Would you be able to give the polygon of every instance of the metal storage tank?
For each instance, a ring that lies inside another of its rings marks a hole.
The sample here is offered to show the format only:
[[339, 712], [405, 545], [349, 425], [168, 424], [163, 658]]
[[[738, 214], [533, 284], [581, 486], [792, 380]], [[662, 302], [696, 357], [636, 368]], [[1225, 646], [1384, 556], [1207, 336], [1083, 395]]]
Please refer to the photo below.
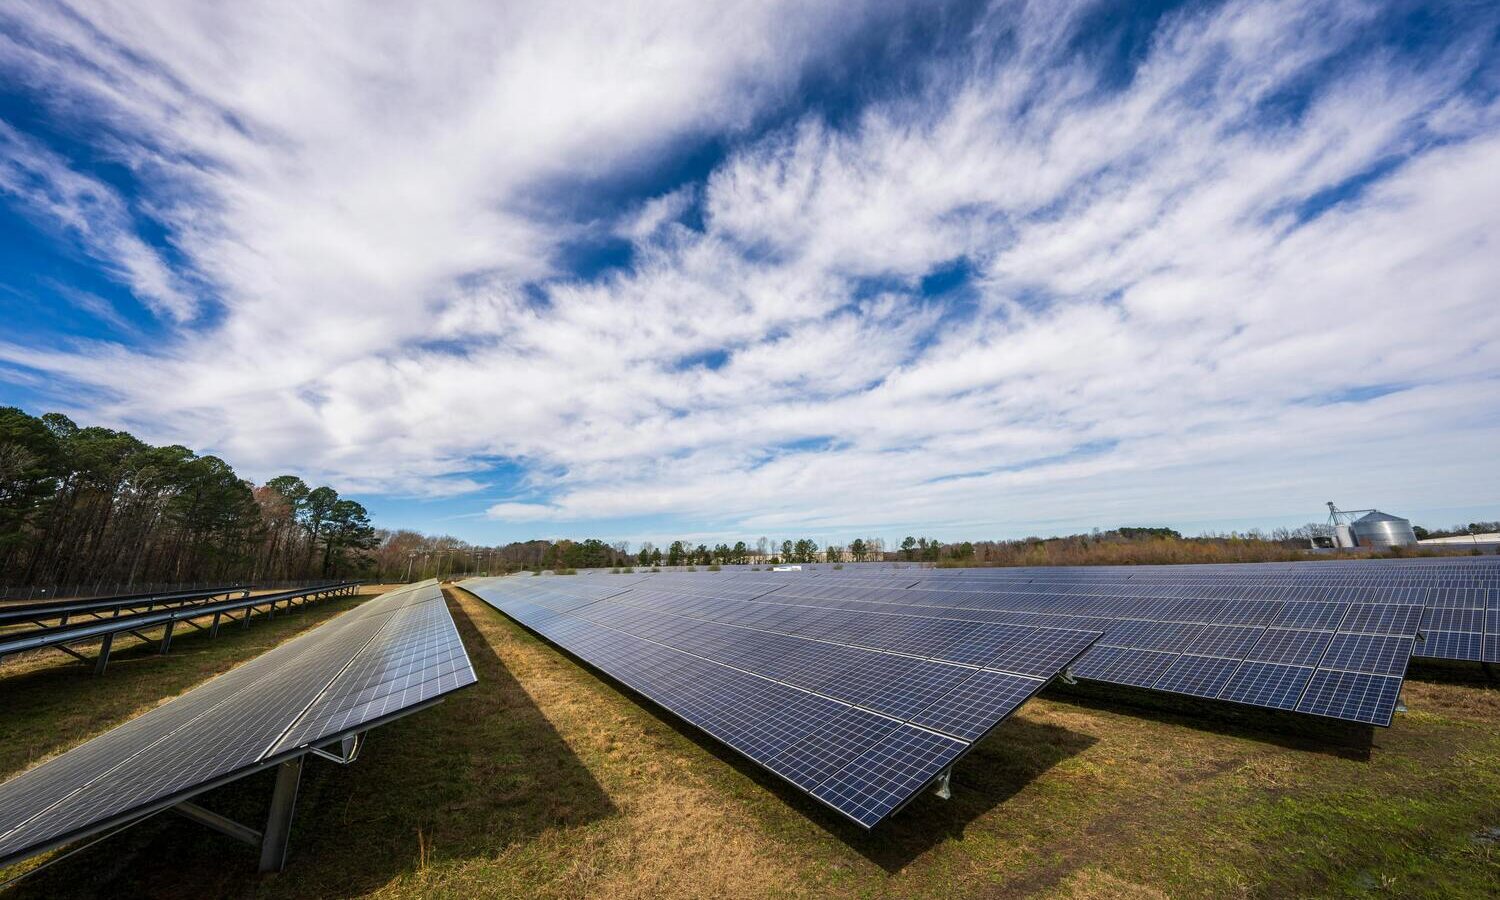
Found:
[[1338, 548], [1352, 548], [1356, 546], [1350, 526], [1345, 524], [1339, 524], [1334, 527], [1334, 546]]
[[1386, 514], [1377, 510], [1372, 510], [1352, 523], [1352, 531], [1359, 547], [1378, 548], [1396, 546], [1412, 546], [1417, 544], [1417, 540], [1409, 520]]

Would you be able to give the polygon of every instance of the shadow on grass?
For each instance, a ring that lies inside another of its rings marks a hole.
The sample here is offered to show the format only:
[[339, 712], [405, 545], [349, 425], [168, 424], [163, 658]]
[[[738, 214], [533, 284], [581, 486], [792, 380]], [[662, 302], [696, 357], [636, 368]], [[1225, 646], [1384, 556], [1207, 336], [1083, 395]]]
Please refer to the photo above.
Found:
[[1081, 681], [1074, 686], [1055, 682], [1044, 691], [1047, 698], [1074, 705], [1214, 733], [1224, 736], [1261, 742], [1299, 751], [1324, 754], [1354, 761], [1368, 761], [1374, 745], [1375, 727], [1295, 713], [1194, 698], [1122, 686]]
[[[305, 762], [285, 872], [265, 878], [256, 874], [257, 853], [251, 848], [166, 812], [21, 882], [16, 897], [108, 896], [196, 897], [258, 895], [316, 897], [363, 895], [439, 861], [494, 856], [549, 829], [572, 827], [614, 814], [606, 794], [517, 683], [459, 605], [450, 600], [449, 607], [480, 681], [435, 706], [370, 732], [360, 758], [346, 767], [311, 757]], [[263, 772], [203, 795], [195, 802], [256, 828], [263, 826], [275, 773]]]
[[1420, 658], [1413, 657], [1406, 673], [1407, 679], [1434, 683], [1483, 687], [1500, 685], [1500, 665], [1463, 661]]
[[[1005, 720], [953, 768], [951, 800], [944, 801], [929, 791], [917, 796], [904, 808], [869, 832], [846, 820], [802, 791], [643, 695], [564, 648], [537, 635], [538, 639], [642, 708], [689, 741], [772, 794], [874, 864], [894, 875], [933, 847], [949, 839], [961, 837], [969, 823], [991, 811], [1055, 765], [1091, 747], [1096, 739], [1059, 726], [1018, 719]], [[530, 635], [536, 633], [516, 623]]]

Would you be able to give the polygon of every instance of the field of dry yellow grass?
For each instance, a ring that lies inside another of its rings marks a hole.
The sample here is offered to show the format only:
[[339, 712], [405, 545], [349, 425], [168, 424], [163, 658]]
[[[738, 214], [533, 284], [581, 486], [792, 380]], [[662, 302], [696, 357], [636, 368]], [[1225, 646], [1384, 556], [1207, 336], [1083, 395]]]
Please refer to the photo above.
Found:
[[[259, 877], [248, 848], [164, 814], [16, 884], [16, 896], [519, 897], [1266, 897], [1313, 896], [1484, 897], [1500, 886], [1500, 692], [1475, 669], [1415, 669], [1405, 692], [1409, 708], [1388, 731], [1308, 727], [1294, 720], [1102, 691], [1050, 689], [982, 743], [955, 771], [951, 801], [925, 796], [871, 834], [861, 832], [548, 645], [462, 590], [448, 589], [449, 603], [481, 681], [436, 707], [373, 732], [360, 760], [346, 768], [314, 760], [305, 774], [286, 871]], [[0, 677], [0, 770], [10, 775], [357, 602], [343, 600], [297, 612], [228, 639], [185, 635], [169, 657], [126, 658], [100, 681], [55, 659]], [[252, 821], [263, 815], [270, 784], [258, 776], [204, 796], [203, 805]]]

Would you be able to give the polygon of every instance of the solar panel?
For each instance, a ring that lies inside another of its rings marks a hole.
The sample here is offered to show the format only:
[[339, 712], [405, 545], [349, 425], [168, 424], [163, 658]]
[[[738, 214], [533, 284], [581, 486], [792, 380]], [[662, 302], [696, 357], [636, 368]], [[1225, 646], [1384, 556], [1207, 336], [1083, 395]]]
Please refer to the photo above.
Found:
[[898, 608], [874, 610], [863, 604], [830, 598], [830, 606], [775, 600], [785, 582], [727, 576], [715, 581], [670, 577], [622, 579], [606, 594], [584, 583], [536, 585], [526, 578], [477, 579], [463, 586], [507, 615], [718, 740], [863, 827], [871, 828], [906, 804], [1096, 641], [1099, 632], [997, 625]]
[[[299, 766], [304, 754], [420, 708], [476, 680], [435, 581], [395, 590], [327, 622], [201, 686], [0, 785], [0, 866], [97, 832], [143, 818], [218, 785], [275, 765]], [[273, 847], [268, 838], [261, 861], [278, 868], [285, 846]]]
[[[825, 573], [786, 581], [786, 586], [759, 599], [830, 605], [836, 597], [841, 604], [893, 610], [925, 610], [927, 614], [1014, 625], [1105, 630], [1106, 636], [1072, 669], [1079, 677], [1199, 696], [1214, 682], [1197, 682], [1187, 673], [1205, 671], [1206, 663], [1185, 662], [1167, 678], [1164, 674], [1179, 655], [1284, 664], [1338, 672], [1351, 665], [1364, 672], [1402, 678], [1408, 656], [1494, 661], [1500, 653], [1500, 567], [1494, 559], [1399, 560], [1361, 560], [1320, 563], [1183, 566], [939, 570]], [[1256, 702], [1255, 678], [1271, 671], [1252, 666], [1244, 678], [1224, 685], [1233, 696], [1218, 698], [1281, 709], [1298, 707], [1300, 693], [1288, 707], [1285, 691], [1305, 689], [1311, 673], [1281, 672], [1267, 704]], [[1400, 694], [1377, 696], [1390, 707], [1377, 716], [1349, 716], [1351, 722], [1388, 721]], [[1308, 704], [1304, 712], [1339, 717], [1337, 704]]]

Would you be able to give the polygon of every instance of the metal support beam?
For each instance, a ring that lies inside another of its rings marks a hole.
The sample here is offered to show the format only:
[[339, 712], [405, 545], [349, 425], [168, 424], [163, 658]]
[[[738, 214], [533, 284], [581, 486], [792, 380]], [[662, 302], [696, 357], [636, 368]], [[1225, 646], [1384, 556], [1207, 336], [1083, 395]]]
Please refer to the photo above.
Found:
[[72, 656], [80, 661], [85, 663], [92, 662], [91, 658], [62, 644], [57, 644], [55, 648]]
[[165, 624], [158, 652], [163, 655], [168, 653], [175, 628], [176, 620], [168, 620]]
[[1407, 707], [1404, 700], [1404, 693], [1398, 693], [1398, 696], [1394, 712], [1404, 713], [1408, 711]]
[[285, 863], [290, 830], [304, 757], [299, 756], [280, 764], [277, 770], [276, 784], [261, 844], [259, 871], [263, 873], [281, 871]]
[[934, 793], [941, 799], [946, 800], [951, 799], [951, 779], [952, 769], [949, 768], [942, 771], [939, 775], [936, 781]]
[[338, 750], [337, 754], [327, 749], [334, 746], [333, 744], [311, 748], [310, 752], [320, 757], [342, 765], [352, 764], [356, 760], [363, 745], [366, 732], [360, 732], [357, 734], [343, 738], [338, 744]]
[[111, 650], [114, 634], [106, 634], [103, 638], [95, 663], [94, 672], [96, 676], [103, 674], [106, 668]]
[[217, 612], [213, 614], [213, 619], [210, 630], [210, 637], [216, 637], [220, 627], [222, 615], [222, 612]]
[[1064, 669], [1058, 674], [1057, 678], [1063, 683], [1069, 685], [1076, 685], [1077, 681], [1072, 674], [1070, 669]]
[[253, 847], [260, 848], [263, 842], [263, 836], [261, 832], [214, 812], [206, 809], [190, 801], [184, 801], [171, 808], [176, 812], [189, 819]]

